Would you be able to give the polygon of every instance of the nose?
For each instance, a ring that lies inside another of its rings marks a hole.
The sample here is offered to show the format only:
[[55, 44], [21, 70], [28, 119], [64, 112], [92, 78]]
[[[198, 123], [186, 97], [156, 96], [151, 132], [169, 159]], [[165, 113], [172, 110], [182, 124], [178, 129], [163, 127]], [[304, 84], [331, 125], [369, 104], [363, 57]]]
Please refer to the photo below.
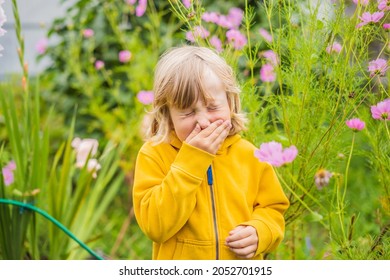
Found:
[[210, 121], [206, 113], [202, 112], [199, 112], [197, 115], [197, 122], [200, 126], [202, 130], [206, 128], [210, 125]]

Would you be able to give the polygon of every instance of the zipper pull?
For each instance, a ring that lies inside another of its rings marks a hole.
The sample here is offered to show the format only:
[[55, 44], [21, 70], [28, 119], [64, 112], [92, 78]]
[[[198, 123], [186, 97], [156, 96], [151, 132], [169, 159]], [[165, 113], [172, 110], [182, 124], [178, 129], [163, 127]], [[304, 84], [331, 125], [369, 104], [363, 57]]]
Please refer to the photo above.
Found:
[[210, 165], [207, 171], [207, 175], [208, 185], [211, 186], [213, 185], [213, 178], [211, 166]]

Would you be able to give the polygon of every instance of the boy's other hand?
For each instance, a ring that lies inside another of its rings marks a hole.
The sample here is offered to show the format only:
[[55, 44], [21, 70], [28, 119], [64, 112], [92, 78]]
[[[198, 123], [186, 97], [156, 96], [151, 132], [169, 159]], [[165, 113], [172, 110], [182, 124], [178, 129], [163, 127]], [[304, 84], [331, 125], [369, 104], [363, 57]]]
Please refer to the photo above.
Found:
[[216, 154], [219, 148], [225, 139], [228, 135], [231, 128], [231, 124], [230, 120], [222, 121], [224, 120], [217, 120], [209, 125], [208, 127], [202, 130], [198, 123], [196, 126], [187, 138], [186, 141], [189, 144], [212, 154]]
[[254, 257], [257, 250], [258, 244], [258, 238], [257, 233], [255, 228], [251, 226], [238, 226], [229, 232], [229, 236], [226, 239], [226, 245], [239, 257], [248, 259]]

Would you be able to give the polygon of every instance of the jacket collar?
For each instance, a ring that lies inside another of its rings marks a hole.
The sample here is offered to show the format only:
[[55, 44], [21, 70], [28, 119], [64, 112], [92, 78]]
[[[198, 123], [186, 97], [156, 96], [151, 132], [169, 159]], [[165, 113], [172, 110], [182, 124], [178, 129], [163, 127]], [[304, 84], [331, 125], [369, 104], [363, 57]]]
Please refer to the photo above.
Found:
[[[239, 134], [235, 134], [235, 135], [228, 136], [223, 143], [217, 153], [218, 155], [226, 153], [227, 149], [235, 143], [241, 139], [241, 137]], [[182, 145], [182, 141], [179, 139], [174, 131], [171, 131], [170, 136], [170, 145], [171, 145], [176, 148], [180, 149]]]

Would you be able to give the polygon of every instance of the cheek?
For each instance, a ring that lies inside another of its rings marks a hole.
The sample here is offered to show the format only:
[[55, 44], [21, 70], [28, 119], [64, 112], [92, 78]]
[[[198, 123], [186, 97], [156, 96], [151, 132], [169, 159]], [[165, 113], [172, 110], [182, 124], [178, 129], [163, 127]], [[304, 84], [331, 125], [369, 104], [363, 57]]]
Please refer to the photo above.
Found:
[[211, 114], [210, 121], [211, 122], [213, 122], [220, 119], [224, 120], [228, 120], [231, 119], [231, 114], [229, 109], [224, 110], [220, 111], [213, 113], [215, 114]]

